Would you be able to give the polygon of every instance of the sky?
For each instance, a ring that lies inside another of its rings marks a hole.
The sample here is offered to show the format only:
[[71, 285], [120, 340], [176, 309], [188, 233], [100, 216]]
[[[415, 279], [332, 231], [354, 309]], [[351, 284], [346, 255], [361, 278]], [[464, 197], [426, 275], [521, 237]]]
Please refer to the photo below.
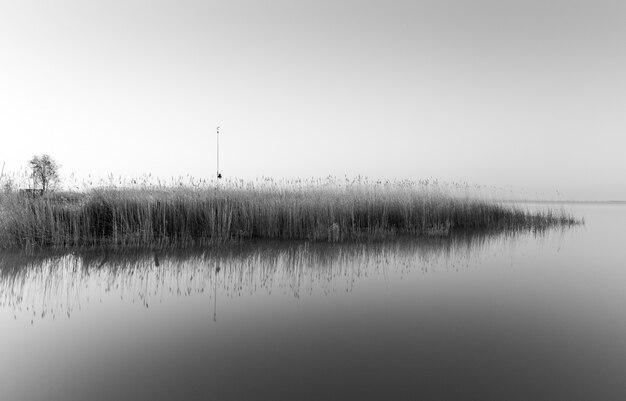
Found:
[[216, 173], [216, 126], [220, 126], [220, 169], [224, 177], [251, 180], [263, 176], [279, 179], [359, 175], [377, 179], [435, 179], [510, 190], [518, 197], [589, 200], [626, 199], [626, 1], [527, 0], [348, 1], [170, 0], [0, 0], [0, 163], [5, 163], [5, 172], [23, 169], [34, 154], [48, 153], [58, 160], [62, 177], [136, 177], [147, 173], [166, 179], [189, 174], [197, 178], [213, 178]]

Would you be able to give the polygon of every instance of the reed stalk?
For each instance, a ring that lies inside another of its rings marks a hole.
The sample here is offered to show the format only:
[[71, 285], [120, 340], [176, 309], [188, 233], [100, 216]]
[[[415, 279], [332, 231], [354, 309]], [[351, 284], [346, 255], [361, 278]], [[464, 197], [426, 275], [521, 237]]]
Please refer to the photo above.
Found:
[[513, 205], [504, 205], [490, 200], [435, 189], [403, 184], [355, 185], [298, 185], [290, 187], [236, 183], [222, 186], [219, 191], [208, 188], [188, 186], [96, 189], [85, 192], [69, 192], [33, 197], [18, 193], [0, 195], [0, 248], [22, 248], [104, 246], [128, 247], [145, 246], [180, 246], [221, 243], [249, 239], [302, 239], [316, 241], [342, 241], [370, 239], [400, 235], [447, 235], [453, 230], [541, 230], [556, 226], [578, 224], [576, 220], [565, 213], [547, 212], [530, 212]]

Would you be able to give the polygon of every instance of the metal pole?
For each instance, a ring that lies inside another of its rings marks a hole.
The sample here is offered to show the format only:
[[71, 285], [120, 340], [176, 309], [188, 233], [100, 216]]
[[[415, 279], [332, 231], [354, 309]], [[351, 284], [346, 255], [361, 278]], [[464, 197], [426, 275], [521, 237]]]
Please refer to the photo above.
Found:
[[214, 278], [214, 315], [213, 320], [216, 321], [216, 311], [217, 293], [217, 282], [218, 274], [220, 271], [219, 263], [217, 262], [216, 261], [216, 266]]
[[219, 128], [221, 127], [217, 126], [217, 136], [216, 134], [217, 140], [217, 178], [219, 181], [220, 176], [219, 169]]

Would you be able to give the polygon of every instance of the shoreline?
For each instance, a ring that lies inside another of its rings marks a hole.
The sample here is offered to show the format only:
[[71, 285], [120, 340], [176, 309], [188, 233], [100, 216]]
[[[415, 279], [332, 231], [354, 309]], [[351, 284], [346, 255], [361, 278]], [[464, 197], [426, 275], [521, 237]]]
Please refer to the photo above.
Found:
[[537, 230], [584, 223], [561, 211], [532, 212], [497, 201], [457, 195], [437, 189], [427, 189], [400, 185], [380, 186], [281, 188], [225, 187], [218, 190], [186, 187], [133, 189], [98, 189], [87, 192], [63, 192], [32, 196], [18, 193], [0, 195], [0, 248], [65, 248], [102, 246], [107, 247], [163, 246], [180, 247], [242, 241], [253, 239], [289, 239], [330, 242], [365, 241], [402, 235], [444, 237], [457, 230], [496, 230], [500, 231]]

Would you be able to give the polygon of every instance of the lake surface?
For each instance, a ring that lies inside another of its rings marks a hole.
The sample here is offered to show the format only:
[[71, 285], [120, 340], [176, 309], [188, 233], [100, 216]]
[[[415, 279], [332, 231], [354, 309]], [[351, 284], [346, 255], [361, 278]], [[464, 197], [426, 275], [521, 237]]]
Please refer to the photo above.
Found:
[[0, 400], [46, 400], [299, 399], [572, 400], [626, 400], [626, 204], [575, 204], [562, 206], [587, 222], [584, 226], [538, 233], [507, 235], [461, 234], [446, 238], [405, 239], [369, 244], [309, 244], [301, 242], [269, 242], [177, 252], [158, 251], [112, 252], [85, 251], [25, 256], [11, 253], [0, 253]]

